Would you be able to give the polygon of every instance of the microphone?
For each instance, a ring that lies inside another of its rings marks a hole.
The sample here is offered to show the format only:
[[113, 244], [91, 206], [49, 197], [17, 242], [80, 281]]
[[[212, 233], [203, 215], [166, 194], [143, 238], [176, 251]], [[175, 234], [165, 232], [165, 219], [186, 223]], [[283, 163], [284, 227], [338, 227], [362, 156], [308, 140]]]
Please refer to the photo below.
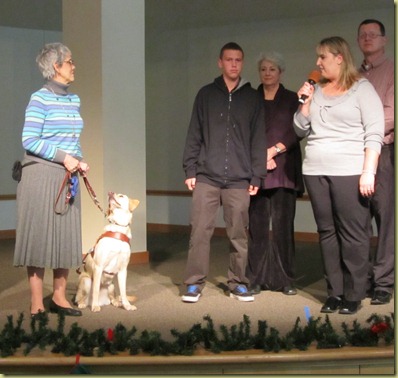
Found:
[[[313, 70], [309, 75], [308, 79], [307, 81], [313, 86], [320, 80], [321, 76], [321, 75], [320, 71], [316, 70]], [[304, 104], [304, 103], [308, 96], [304, 95], [302, 95], [299, 100], [300, 103]]]

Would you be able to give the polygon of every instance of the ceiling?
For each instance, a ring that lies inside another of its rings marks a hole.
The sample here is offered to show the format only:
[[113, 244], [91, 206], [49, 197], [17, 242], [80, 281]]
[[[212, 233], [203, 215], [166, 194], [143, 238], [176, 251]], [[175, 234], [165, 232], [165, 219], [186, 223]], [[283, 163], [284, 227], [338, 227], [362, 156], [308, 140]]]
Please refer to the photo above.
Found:
[[[270, 20], [303, 17], [317, 17], [335, 13], [349, 12], [359, 10], [369, 10], [390, 7], [394, 0], [250, 0], [145, 0], [146, 20], [147, 31], [158, 32], [169, 29], [182, 29], [214, 26], [219, 25], [229, 25], [237, 22], [242, 23], [256, 22]], [[51, 30], [62, 30], [62, 0], [0, 0], [0, 25], [4, 26], [21, 28]]]

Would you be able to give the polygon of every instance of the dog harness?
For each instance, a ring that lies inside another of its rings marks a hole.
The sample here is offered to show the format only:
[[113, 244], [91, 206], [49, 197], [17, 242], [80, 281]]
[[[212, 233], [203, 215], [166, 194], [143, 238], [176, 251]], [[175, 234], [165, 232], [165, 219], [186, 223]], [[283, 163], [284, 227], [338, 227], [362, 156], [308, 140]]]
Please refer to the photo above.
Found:
[[[81, 264], [85, 265], [85, 261], [87, 257], [89, 254], [93, 257], [94, 255], [95, 247], [101, 239], [105, 237], [109, 237], [114, 238], [121, 241], [126, 242], [130, 245], [130, 238], [125, 235], [125, 234], [120, 232], [106, 231], [98, 238], [95, 245], [89, 251], [84, 257]], [[80, 267], [75, 271], [79, 274], [81, 273]], [[116, 273], [112, 273], [104, 271], [104, 273], [111, 275], [113, 275]]]
[[120, 232], [106, 231], [97, 239], [96, 244], [103, 238], [105, 237], [109, 237], [113, 238], [126, 242], [130, 245], [130, 238], [125, 235], [125, 234]]

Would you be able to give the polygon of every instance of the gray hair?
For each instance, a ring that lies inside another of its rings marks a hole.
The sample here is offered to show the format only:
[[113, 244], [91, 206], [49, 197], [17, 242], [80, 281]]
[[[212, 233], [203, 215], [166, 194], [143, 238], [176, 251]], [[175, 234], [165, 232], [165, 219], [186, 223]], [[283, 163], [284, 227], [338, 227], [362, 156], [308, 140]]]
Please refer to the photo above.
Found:
[[272, 52], [261, 53], [259, 58], [257, 62], [258, 66], [258, 70], [260, 71], [261, 65], [265, 60], [274, 64], [279, 68], [280, 72], [284, 72], [286, 67], [285, 66], [285, 62], [283, 56], [279, 53], [274, 51]]
[[56, 73], [54, 67], [54, 63], [58, 65], [62, 65], [68, 54], [72, 54], [69, 48], [61, 43], [49, 43], [44, 46], [41, 50], [36, 58], [36, 62], [40, 71], [45, 79], [48, 80], [52, 79]]

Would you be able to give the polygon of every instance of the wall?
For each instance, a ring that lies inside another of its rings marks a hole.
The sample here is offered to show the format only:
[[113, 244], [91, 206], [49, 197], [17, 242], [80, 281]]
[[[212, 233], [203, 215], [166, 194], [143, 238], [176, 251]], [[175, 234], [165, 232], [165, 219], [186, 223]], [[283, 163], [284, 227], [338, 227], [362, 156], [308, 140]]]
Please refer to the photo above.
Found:
[[[14, 28], [0, 26], [0, 80], [1, 84], [0, 89], [0, 126], [1, 130], [0, 187], [0, 194], [14, 194], [16, 190], [16, 182], [11, 179], [11, 168], [14, 161], [23, 158], [23, 151], [21, 143], [21, 135], [24, 119], [24, 113], [31, 94], [42, 86], [43, 79], [34, 62], [40, 48], [46, 43], [62, 40], [62, 32]], [[16, 221], [16, 213], [15, 200], [10, 196], [6, 196], [6, 200], [0, 200], [0, 230], [10, 230], [15, 229]]]
[[11, 194], [16, 192], [16, 184], [11, 177], [11, 169], [13, 162], [23, 156], [23, 151], [21, 143], [21, 135], [24, 119], [24, 113], [31, 94], [42, 86], [43, 79], [35, 63], [35, 59], [40, 49], [44, 43], [52, 42], [61, 40], [62, 36], [60, 32], [13, 28], [0, 26], [0, 83], [0, 115], [1, 140], [0, 165], [0, 194]]

